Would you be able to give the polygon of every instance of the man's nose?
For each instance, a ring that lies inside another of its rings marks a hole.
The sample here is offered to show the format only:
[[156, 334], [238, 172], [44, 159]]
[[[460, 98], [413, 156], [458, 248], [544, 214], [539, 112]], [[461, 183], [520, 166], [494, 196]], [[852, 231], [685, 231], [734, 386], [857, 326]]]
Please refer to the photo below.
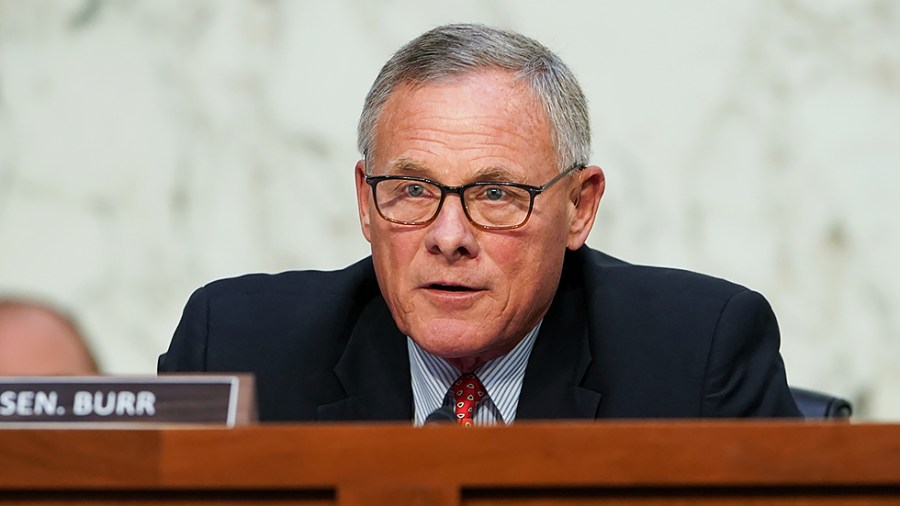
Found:
[[453, 194], [448, 194], [445, 198], [440, 210], [433, 222], [428, 225], [425, 241], [425, 245], [429, 252], [442, 255], [451, 262], [466, 258], [473, 258], [478, 255], [479, 249], [475, 234], [475, 227], [468, 219], [463, 208], [461, 197]]

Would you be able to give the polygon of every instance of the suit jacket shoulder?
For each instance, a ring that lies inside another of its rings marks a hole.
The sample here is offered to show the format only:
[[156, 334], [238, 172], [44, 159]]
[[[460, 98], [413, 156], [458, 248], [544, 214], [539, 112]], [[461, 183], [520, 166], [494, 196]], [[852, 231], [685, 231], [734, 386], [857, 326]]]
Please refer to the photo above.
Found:
[[684, 270], [632, 265], [599, 252], [584, 248], [570, 255], [572, 262], [566, 265], [577, 274], [560, 286], [569, 290], [582, 279], [592, 364], [583, 380], [603, 394], [598, 416], [633, 417], [704, 417], [795, 416], [799, 415], [788, 388], [783, 363], [779, 353], [780, 338], [776, 319], [767, 301], [759, 294], [732, 282]]
[[255, 274], [215, 281], [195, 291], [189, 299], [167, 352], [159, 358], [158, 372], [250, 372], [255, 374], [261, 420], [316, 420], [318, 407], [347, 397], [344, 386], [334, 371], [345, 351], [363, 310], [373, 302], [381, 300], [370, 259], [365, 259], [345, 269], [334, 271], [295, 271], [276, 274]]

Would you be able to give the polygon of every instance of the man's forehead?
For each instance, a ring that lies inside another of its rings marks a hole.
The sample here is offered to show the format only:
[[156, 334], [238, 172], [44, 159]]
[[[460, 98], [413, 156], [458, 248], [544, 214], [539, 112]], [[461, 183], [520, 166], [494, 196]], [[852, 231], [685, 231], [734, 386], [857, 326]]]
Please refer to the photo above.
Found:
[[393, 92], [381, 112], [375, 131], [374, 153], [367, 153], [367, 161], [380, 172], [426, 177], [448, 176], [447, 170], [452, 164], [452, 176], [468, 180], [492, 180], [521, 182], [534, 172], [555, 171], [555, 153], [549, 121], [540, 101], [536, 100], [530, 89], [510, 72], [493, 70], [466, 74], [451, 80], [404, 85]]

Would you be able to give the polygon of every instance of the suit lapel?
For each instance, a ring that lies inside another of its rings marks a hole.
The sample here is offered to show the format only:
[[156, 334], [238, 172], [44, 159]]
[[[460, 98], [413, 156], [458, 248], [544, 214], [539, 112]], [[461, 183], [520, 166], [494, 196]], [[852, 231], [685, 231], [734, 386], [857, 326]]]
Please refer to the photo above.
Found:
[[319, 421], [394, 420], [412, 420], [412, 393], [406, 337], [398, 330], [382, 297], [378, 294], [365, 305], [350, 336], [344, 353], [334, 370], [347, 396], [339, 401], [319, 406], [318, 417]]
[[566, 264], [556, 296], [543, 321], [528, 363], [516, 415], [516, 419], [596, 419], [601, 397], [600, 392], [580, 386], [592, 360], [589, 341], [583, 273], [580, 267], [580, 255], [576, 252], [567, 255]]

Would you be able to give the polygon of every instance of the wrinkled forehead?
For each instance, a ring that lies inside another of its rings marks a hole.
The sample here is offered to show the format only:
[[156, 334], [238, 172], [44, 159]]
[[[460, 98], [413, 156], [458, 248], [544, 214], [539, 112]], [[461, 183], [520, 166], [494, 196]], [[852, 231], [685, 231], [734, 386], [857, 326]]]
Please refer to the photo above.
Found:
[[439, 158], [444, 156], [480, 158], [490, 165], [504, 166], [503, 159], [509, 159], [513, 167], [519, 164], [526, 168], [533, 164], [552, 165], [555, 157], [549, 119], [542, 105], [528, 85], [510, 72], [494, 70], [457, 76], [455, 78], [425, 83], [409, 82], [395, 88], [384, 104], [375, 129], [375, 143], [377, 155], [366, 160], [376, 165], [391, 164], [401, 158], [413, 160], [431, 156]]

